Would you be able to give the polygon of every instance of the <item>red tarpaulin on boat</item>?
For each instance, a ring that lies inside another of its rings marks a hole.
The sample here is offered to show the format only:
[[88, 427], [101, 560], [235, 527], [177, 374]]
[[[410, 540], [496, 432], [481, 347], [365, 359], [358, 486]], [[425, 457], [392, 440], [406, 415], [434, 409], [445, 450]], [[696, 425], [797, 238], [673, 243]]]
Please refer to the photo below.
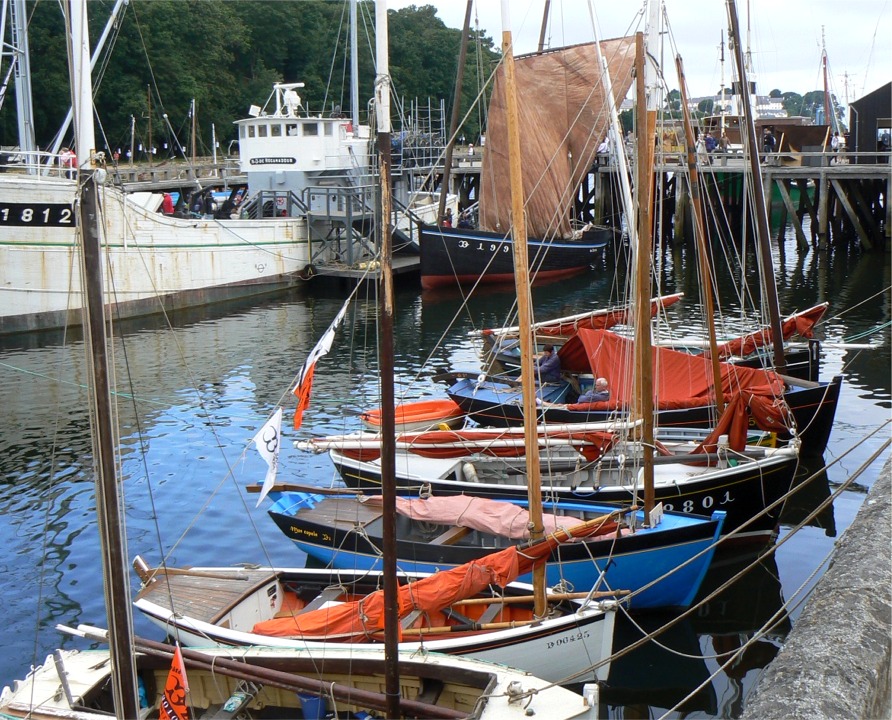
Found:
[[[587, 523], [558, 536], [551, 535], [538, 544], [521, 549], [513, 546], [449, 570], [435, 573], [415, 582], [403, 585], [398, 590], [398, 611], [401, 619], [416, 609], [426, 613], [436, 613], [457, 601], [475, 596], [493, 584], [503, 587], [518, 577], [531, 571], [534, 565], [544, 562], [557, 545], [570, 537], [583, 537], [596, 531], [598, 525]], [[252, 630], [257, 634], [279, 637], [299, 637], [309, 640], [321, 640], [339, 642], [360, 642], [373, 641], [384, 629], [384, 593], [383, 589], [357, 600], [292, 616], [257, 623]]]
[[[420, 456], [441, 459], [461, 458], [475, 453], [497, 457], [522, 457], [527, 453], [524, 436], [503, 429], [485, 430], [475, 428], [464, 430], [439, 430], [416, 433], [403, 433], [396, 436], [397, 448]], [[567, 441], [589, 462], [595, 461], [614, 445], [617, 436], [607, 431], [548, 431], [539, 435], [540, 443], [547, 445], [548, 441]], [[380, 457], [380, 440], [373, 445], [362, 447], [343, 447], [338, 450], [346, 457], [365, 462], [376, 460]]]
[[731, 397], [715, 427], [703, 442], [691, 454], [712, 453], [717, 451], [719, 437], [727, 434], [729, 448], [741, 453], [746, 447], [751, 418], [762, 430], [773, 432], [788, 432], [788, 427], [785, 420], [788, 415], [786, 403], [782, 400], [744, 391], [736, 393]]
[[[797, 334], [802, 337], [810, 339], [813, 335], [813, 327], [823, 316], [829, 304], [824, 303], [807, 310], [791, 315], [782, 322], [781, 326], [783, 338], [787, 340]], [[770, 328], [764, 328], [756, 332], [751, 333], [718, 346], [717, 350], [719, 358], [725, 358], [733, 356], [743, 357], [753, 352], [757, 349], [772, 342], [773, 333]]]
[[[571, 409], [610, 409], [628, 407], [631, 399], [631, 378], [623, 369], [628, 367], [633, 352], [633, 342], [612, 332], [599, 330], [581, 330], [558, 351], [562, 369], [569, 372], [588, 373], [608, 379], [611, 397], [609, 401], [570, 406]], [[653, 382], [655, 408], [662, 410], [690, 408], [713, 404], [711, 361], [706, 357], [655, 346], [652, 350], [654, 374]], [[726, 363], [719, 363], [723, 394], [728, 398], [742, 389], [756, 395], [774, 398], [783, 397], [784, 381], [774, 372], [761, 369], [740, 367]]]
[[[558, 337], [565, 337], [574, 334], [583, 328], [592, 329], [608, 329], [618, 324], [629, 324], [631, 311], [629, 305], [609, 310], [599, 310], [536, 323], [531, 327], [537, 336]], [[671, 295], [663, 296], [651, 300], [651, 317], [655, 317], [660, 308], [666, 308], [676, 303], [683, 297], [683, 292]], [[497, 335], [501, 337], [513, 337], [517, 335], [517, 328], [511, 328], [507, 331], [499, 329], [486, 329], [482, 330], [482, 335]]]

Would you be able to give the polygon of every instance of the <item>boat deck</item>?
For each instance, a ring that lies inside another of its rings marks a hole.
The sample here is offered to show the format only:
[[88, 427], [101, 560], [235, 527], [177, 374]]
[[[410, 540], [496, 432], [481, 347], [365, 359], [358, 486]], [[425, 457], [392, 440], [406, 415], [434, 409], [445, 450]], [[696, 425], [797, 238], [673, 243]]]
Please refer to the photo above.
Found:
[[372, 506], [359, 502], [353, 497], [344, 498], [330, 497], [315, 507], [304, 507], [297, 511], [296, 518], [309, 519], [325, 527], [331, 527], [336, 529], [349, 530], [357, 526], [365, 526], [381, 518], [382, 512], [380, 507]]
[[233, 568], [231, 572], [218, 572], [179, 570], [161, 571], [137, 594], [137, 599], [144, 599], [157, 605], [206, 622], [214, 623], [237, 602], [256, 588], [276, 579], [276, 574], [267, 569], [259, 570]]

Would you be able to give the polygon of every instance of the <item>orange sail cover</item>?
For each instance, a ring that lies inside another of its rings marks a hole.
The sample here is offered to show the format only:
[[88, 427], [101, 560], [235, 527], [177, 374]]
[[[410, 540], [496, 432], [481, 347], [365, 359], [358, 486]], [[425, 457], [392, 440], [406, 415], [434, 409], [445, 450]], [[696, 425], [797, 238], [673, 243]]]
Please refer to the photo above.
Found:
[[[792, 315], [781, 322], [781, 329], [784, 341], [789, 339], [796, 334], [810, 339], [813, 335], [813, 327], [823, 316], [829, 304], [823, 303], [806, 310]], [[723, 344], [717, 348], [718, 356], [724, 358], [735, 356], [743, 357], [753, 352], [757, 349], [772, 342], [773, 334], [771, 328], [764, 328]]]
[[[565, 238], [571, 235], [570, 221], [577, 188], [591, 167], [599, 145], [606, 136], [610, 117], [596, 44], [588, 43], [532, 55], [520, 56], [515, 59], [516, 86], [520, 102], [518, 110], [519, 133], [523, 144], [523, 187], [529, 235], [540, 238]], [[504, 66], [500, 66], [497, 72], [489, 110], [481, 176], [480, 225], [485, 230], [507, 233], [511, 225], [508, 150]], [[634, 36], [600, 42], [609, 69], [617, 105], [621, 103], [631, 87], [635, 53]]]
[[[583, 537], [603, 530], [604, 522], [584, 523], [572, 529], [548, 536], [542, 542], [521, 548], [513, 546], [446, 571], [441, 571], [414, 582], [400, 586], [398, 593], [399, 617], [403, 618], [416, 609], [428, 614], [434, 614], [460, 600], [473, 597], [493, 584], [504, 587], [518, 577], [531, 571], [534, 565], [545, 561], [557, 545], [573, 537]], [[257, 623], [252, 630], [258, 634], [280, 637], [299, 637], [309, 640], [337, 642], [371, 642], [377, 640], [384, 627], [384, 593], [383, 589], [356, 600], [292, 616]]]
[[[610, 400], [602, 403], [591, 403], [595, 409], [629, 407], [631, 400], [631, 379], [624, 370], [632, 356], [633, 342], [609, 331], [583, 329], [558, 350], [563, 371], [588, 373], [608, 379], [610, 387]], [[656, 346], [652, 350], [653, 354], [655, 407], [659, 409], [677, 409], [703, 406], [714, 402], [711, 361], [707, 357]], [[723, 393], [728, 398], [741, 389], [764, 397], [781, 398], [784, 390], [783, 380], [774, 372], [761, 369], [740, 367], [727, 363], [719, 363]]]

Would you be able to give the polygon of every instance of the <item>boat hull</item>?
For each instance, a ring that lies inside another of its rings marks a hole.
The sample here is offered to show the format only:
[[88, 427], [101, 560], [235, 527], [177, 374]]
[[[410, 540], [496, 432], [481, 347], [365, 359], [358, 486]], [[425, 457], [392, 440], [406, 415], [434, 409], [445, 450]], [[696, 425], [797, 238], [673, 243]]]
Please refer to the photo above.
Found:
[[[321, 588], [334, 584], [355, 587], [383, 582], [381, 573], [305, 568], [282, 569], [266, 568], [258, 572], [269, 576], [258, 582], [240, 582], [245, 594], [211, 624], [190, 613], [198, 586], [203, 587], [208, 583], [219, 584], [229, 572], [233, 577], [247, 574], [244, 568], [192, 568], [212, 572], [213, 580], [192, 576], [170, 577], [158, 585], [188, 583], [195, 586], [188, 594], [193, 600], [178, 601], [175, 587], [173, 609], [167, 587], [143, 588], [134, 604], [152, 622], [166, 633], [178, 637], [181, 643], [193, 646], [260, 646], [302, 648], [309, 650], [367, 648], [369, 643], [329, 642], [313, 639], [266, 636], [239, 629], [275, 615], [282, 605], [281, 589], [286, 583], [293, 587], [315, 585]], [[399, 642], [400, 651], [416, 652], [427, 651], [475, 658], [533, 672], [542, 679], [557, 682], [567, 678], [611, 655], [616, 610], [603, 610], [601, 604], [585, 606], [575, 603], [577, 609], [564, 615], [551, 617], [540, 622], [478, 634], [451, 634], [418, 641]], [[609, 671], [609, 661], [573, 681], [605, 680]], [[505, 591], [509, 594], [530, 595], [533, 589], [526, 583], [510, 583]]]
[[[104, 284], [107, 301], [115, 317], [122, 318], [158, 313], [278, 291], [299, 283], [310, 262], [312, 248], [307, 239], [306, 221], [298, 218], [225, 219], [183, 219], [155, 212], [153, 204], [160, 197], [149, 193], [124, 194], [114, 187], [104, 187], [100, 195], [101, 209], [100, 231], [106, 256]], [[0, 214], [0, 253], [0, 334], [81, 324], [82, 293], [75, 216], [75, 181], [22, 175], [4, 180]]]
[[[803, 381], [791, 387], [783, 394], [797, 427], [801, 455], [818, 456], [824, 452], [833, 426], [841, 384], [842, 376], [836, 376], [831, 381], [818, 383]], [[464, 377], [447, 389], [447, 395], [462, 408], [469, 418], [483, 426], [509, 427], [523, 425], [523, 412], [519, 387], [491, 381], [481, 382]], [[537, 395], [541, 401], [538, 422], [542, 424], [569, 424], [610, 421], [615, 415], [615, 411], [569, 409], [565, 404], [570, 387], [567, 382], [538, 387]], [[715, 424], [715, 405], [677, 409], [660, 409], [657, 414], [657, 424], [664, 428], [709, 428]], [[791, 436], [780, 436], [785, 441]], [[556, 403], [547, 407], [544, 403]]]
[[[663, 472], [665, 466], [655, 465], [655, 501], [662, 502], [666, 511], [706, 516], [718, 509], [726, 512], [722, 533], [734, 532], [736, 542], [766, 542], [776, 533], [781, 508], [765, 510], [789, 490], [794, 479], [799, 457], [791, 448], [775, 451], [771, 458], [748, 467], [744, 464], [719, 471], [686, 475], [675, 471]], [[527, 495], [525, 458], [519, 459], [516, 465], [499, 458], [488, 461], [483, 457], [454, 460], [420, 459], [411, 453], [396, 452], [396, 482], [401, 492], [408, 493], [428, 488], [436, 494], [470, 494], [486, 497], [525, 500]], [[543, 461], [541, 480], [544, 500], [600, 503], [613, 505], [640, 502], [644, 487], [637, 478], [622, 484], [609, 484], [602, 482], [597, 464], [578, 471], [560, 472], [551, 462]], [[355, 460], [333, 449], [330, 456], [341, 477], [349, 487], [379, 493], [382, 487], [380, 462]], [[498, 469], [491, 473], [485, 473], [483, 465], [491, 461]]]
[[[228, 702], [242, 702], [239, 716], [288, 719], [333, 717], [328, 709], [335, 704], [342, 717], [376, 717], [387, 709], [386, 699], [388, 662], [382, 647], [368, 646], [364, 648], [312, 650], [279, 648], [201, 648], [198, 652], [183, 650], [185, 672], [192, 689], [189, 699], [191, 717], [212, 717]], [[518, 704], [509, 691], [509, 685], [515, 683], [533, 694], [524, 700], [536, 714], [553, 718], [581, 718], [582, 697], [569, 689], [550, 686], [542, 679], [506, 666], [424, 652], [397, 655], [405, 716], [450, 710], [478, 720], [499, 720], [518, 716]], [[5, 718], [28, 718], [35, 720], [99, 720], [115, 716], [109, 649], [60, 650], [30, 671], [27, 677], [5, 688], [0, 699], [0, 713]], [[170, 655], [155, 649], [166, 647], [156, 643], [134, 656], [139, 688], [143, 691], [141, 717], [169, 716], [162, 708], [163, 695], [171, 669]], [[284, 686], [267, 685], [253, 698], [242, 679], [246, 672], [272, 676]], [[72, 707], [66, 694], [59, 690], [61, 667], [65, 672], [67, 685], [78, 704]], [[439, 691], [435, 700], [416, 699], [428, 687]]]
[[[552, 586], [565, 581], [578, 590], [626, 590], [634, 592], [629, 604], [633, 609], [686, 608], [691, 604], [709, 565], [726, 515], [720, 511], [710, 519], [679, 515], [667, 515], [656, 529], [643, 528], [633, 534], [558, 546], [546, 566], [546, 582]], [[382, 570], [381, 537], [364, 528], [360, 533], [347, 526], [351, 506], [343, 506], [347, 516], [335, 523], [322, 522], [312, 509], [324, 496], [288, 492], [277, 498], [269, 513], [281, 531], [302, 551], [329, 566], [351, 570]], [[431, 573], [470, 562], [491, 552], [500, 541], [506, 546], [511, 541], [485, 533], [469, 533], [471, 540], [445, 544], [414, 539], [418, 534], [409, 519], [399, 516], [397, 520], [396, 550], [399, 568], [404, 571]], [[565, 503], [557, 506], [548, 505], [545, 510], [559, 514], [578, 512], [609, 514], [616, 506]], [[532, 583], [531, 574], [518, 579]]]
[[[510, 235], [458, 228], [442, 228], [426, 225], [420, 225], [420, 272], [422, 288], [429, 289], [479, 283], [514, 283], [514, 274], [512, 240]], [[557, 279], [589, 270], [614, 235], [613, 229], [604, 229], [581, 239], [549, 242], [535, 239], [528, 240], [529, 265], [531, 280]]]

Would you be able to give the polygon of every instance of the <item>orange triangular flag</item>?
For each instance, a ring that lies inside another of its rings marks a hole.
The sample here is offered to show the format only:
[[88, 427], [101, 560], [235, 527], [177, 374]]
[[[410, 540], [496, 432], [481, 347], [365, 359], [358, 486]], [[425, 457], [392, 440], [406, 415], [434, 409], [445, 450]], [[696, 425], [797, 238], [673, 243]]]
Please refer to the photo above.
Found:
[[183, 658], [179, 645], [177, 645], [175, 651], [167, 681], [161, 701], [159, 720], [189, 720], [189, 714], [186, 702], [186, 695], [188, 691], [188, 685]]

